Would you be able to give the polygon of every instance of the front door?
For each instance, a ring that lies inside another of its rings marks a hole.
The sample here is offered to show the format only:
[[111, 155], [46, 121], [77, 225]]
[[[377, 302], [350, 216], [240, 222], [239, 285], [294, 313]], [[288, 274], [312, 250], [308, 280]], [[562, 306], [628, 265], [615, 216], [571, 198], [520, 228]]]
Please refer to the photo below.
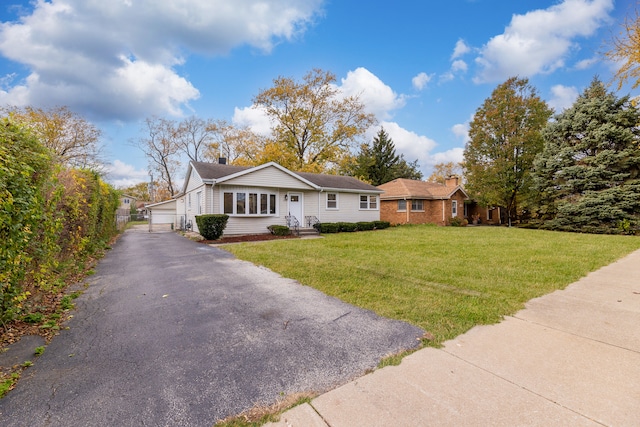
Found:
[[288, 198], [288, 216], [294, 216], [297, 220], [301, 227], [303, 223], [303, 207], [302, 203], [303, 195], [300, 193], [289, 193]]

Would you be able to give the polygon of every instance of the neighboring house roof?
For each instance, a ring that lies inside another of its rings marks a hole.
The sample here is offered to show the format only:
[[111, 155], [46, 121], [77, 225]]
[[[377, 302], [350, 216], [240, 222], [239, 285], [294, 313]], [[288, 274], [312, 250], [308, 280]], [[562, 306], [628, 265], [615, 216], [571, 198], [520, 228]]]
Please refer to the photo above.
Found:
[[176, 198], [171, 199], [146, 205], [146, 208], [171, 208], [170, 205], [176, 203]]
[[446, 186], [442, 184], [408, 179], [399, 178], [376, 187], [384, 192], [381, 196], [381, 200], [410, 199], [450, 199], [457, 191], [461, 191], [468, 199], [468, 195], [460, 185], [452, 186]]
[[251, 172], [270, 167], [274, 167], [294, 177], [319, 190], [325, 191], [330, 190], [353, 191], [381, 193], [382, 191], [376, 187], [361, 181], [355, 178], [346, 176], [300, 172], [294, 172], [287, 169], [274, 162], [270, 162], [265, 164], [253, 167], [228, 165], [203, 162], [191, 162], [187, 174], [186, 186], [192, 167], [204, 182], [213, 184], [220, 183]]

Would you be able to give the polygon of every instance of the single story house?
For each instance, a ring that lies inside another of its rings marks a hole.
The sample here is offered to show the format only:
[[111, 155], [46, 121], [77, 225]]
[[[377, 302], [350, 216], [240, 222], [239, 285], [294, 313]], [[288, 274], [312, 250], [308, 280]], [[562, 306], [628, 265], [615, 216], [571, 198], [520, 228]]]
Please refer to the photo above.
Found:
[[463, 187], [459, 183], [459, 177], [449, 177], [444, 184], [399, 178], [376, 187], [384, 192], [381, 196], [381, 220], [390, 222], [394, 224], [413, 224], [432, 223], [442, 225], [447, 225], [451, 218], [456, 217], [465, 218], [467, 215], [465, 203], [469, 198]]
[[[291, 171], [274, 162], [252, 167], [228, 165], [223, 163], [190, 162], [182, 192], [175, 199], [176, 228], [182, 223], [198, 232], [195, 216], [207, 214], [226, 214], [230, 217], [223, 235], [235, 235], [268, 233], [267, 227], [271, 225], [286, 225], [292, 228], [311, 228], [315, 222], [347, 222], [374, 221], [380, 219], [380, 196], [382, 190], [351, 177]], [[151, 210], [151, 217], [155, 217], [158, 204], [146, 206]]]

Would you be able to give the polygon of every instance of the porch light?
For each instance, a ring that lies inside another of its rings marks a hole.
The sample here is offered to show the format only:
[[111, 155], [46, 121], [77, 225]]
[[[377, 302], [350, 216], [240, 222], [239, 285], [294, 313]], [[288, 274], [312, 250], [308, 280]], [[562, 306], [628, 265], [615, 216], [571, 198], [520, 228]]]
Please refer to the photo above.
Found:
[[287, 201], [288, 199], [288, 194], [285, 194], [284, 196], [284, 200]]

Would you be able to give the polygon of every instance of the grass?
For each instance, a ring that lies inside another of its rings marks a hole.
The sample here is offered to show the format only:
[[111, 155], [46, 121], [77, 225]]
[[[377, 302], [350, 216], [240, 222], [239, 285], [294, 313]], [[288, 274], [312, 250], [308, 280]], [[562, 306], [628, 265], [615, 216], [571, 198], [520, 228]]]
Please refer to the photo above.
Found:
[[418, 226], [403, 226], [380, 231], [326, 235], [324, 239], [271, 241], [267, 243], [230, 245], [224, 248], [240, 258], [269, 268], [288, 278], [292, 278], [344, 301], [373, 311], [385, 317], [406, 321], [420, 327], [432, 335], [429, 345], [437, 346], [465, 332], [476, 325], [495, 323], [523, 308], [526, 301], [564, 287], [591, 272], [618, 259], [640, 247], [640, 238], [627, 236], [593, 235], [500, 227], [443, 227], [422, 225]]
[[258, 427], [269, 422], [276, 422], [281, 414], [289, 409], [302, 404], [311, 402], [311, 399], [316, 395], [309, 393], [298, 393], [288, 396], [284, 396], [272, 405], [268, 406], [258, 405], [236, 416], [233, 416], [217, 422], [214, 427]]

